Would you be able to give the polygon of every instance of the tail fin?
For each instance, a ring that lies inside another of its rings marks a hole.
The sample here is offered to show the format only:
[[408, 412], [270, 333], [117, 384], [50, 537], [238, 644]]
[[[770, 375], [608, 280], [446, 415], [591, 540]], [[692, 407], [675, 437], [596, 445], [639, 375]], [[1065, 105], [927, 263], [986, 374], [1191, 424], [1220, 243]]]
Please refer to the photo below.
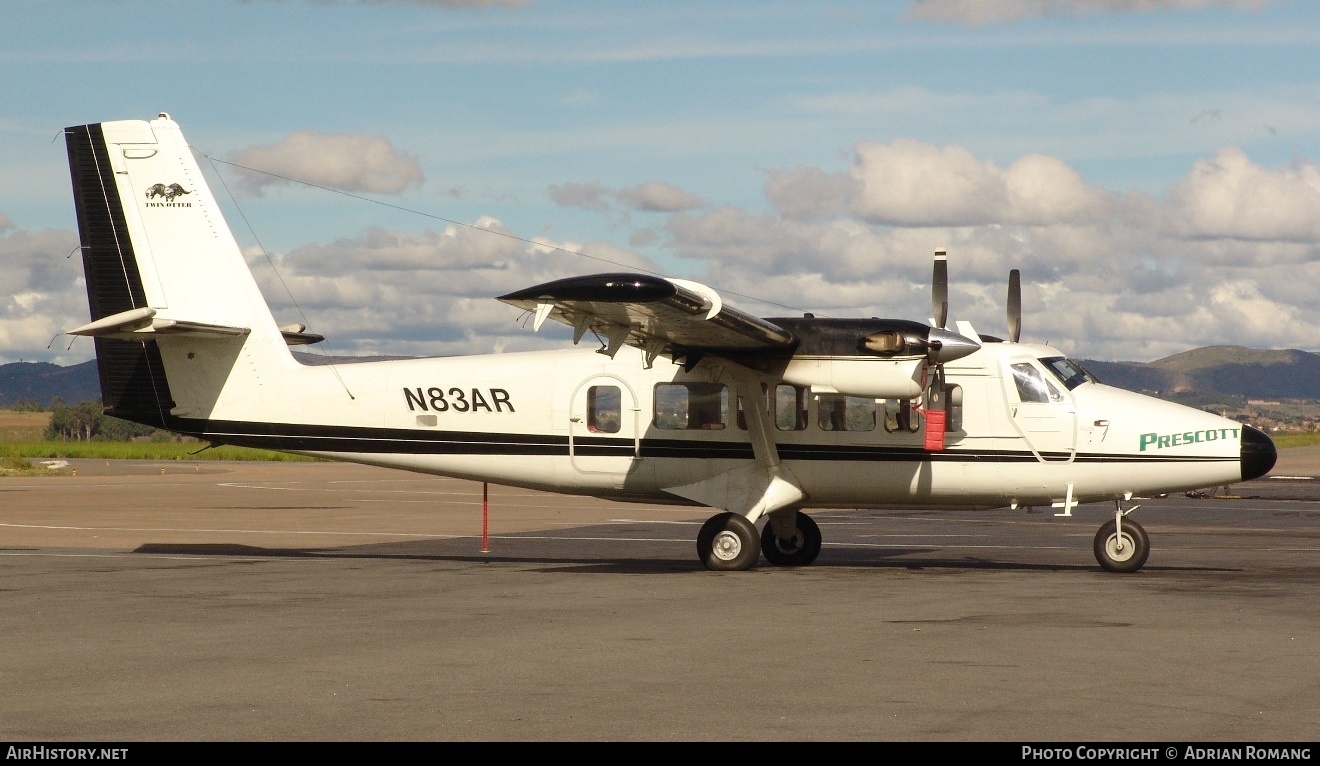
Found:
[[[65, 129], [92, 322], [70, 332], [95, 338], [104, 407], [112, 415], [168, 428], [179, 417], [208, 417], [228, 388], [233, 396], [244, 394], [233, 385], [261, 363], [294, 364], [282, 336], [177, 124], [163, 113], [153, 121], [121, 121], [78, 126]], [[251, 364], [236, 364], [245, 355]]]

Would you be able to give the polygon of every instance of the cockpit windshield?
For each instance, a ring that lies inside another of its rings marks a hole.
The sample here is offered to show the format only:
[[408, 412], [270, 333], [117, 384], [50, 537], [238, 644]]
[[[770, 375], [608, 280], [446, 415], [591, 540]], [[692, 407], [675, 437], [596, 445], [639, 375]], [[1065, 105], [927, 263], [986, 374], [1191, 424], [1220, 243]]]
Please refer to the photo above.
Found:
[[1063, 357], [1040, 358], [1041, 363], [1051, 372], [1070, 390], [1085, 382], [1099, 383], [1098, 379], [1074, 361]]

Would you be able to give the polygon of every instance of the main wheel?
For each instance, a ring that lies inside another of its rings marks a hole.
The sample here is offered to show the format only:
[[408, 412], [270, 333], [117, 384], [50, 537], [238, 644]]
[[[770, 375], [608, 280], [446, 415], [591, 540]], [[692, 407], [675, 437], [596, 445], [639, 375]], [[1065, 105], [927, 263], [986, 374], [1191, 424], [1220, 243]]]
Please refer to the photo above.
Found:
[[756, 527], [743, 516], [733, 513], [722, 513], [710, 518], [701, 528], [697, 540], [699, 558], [708, 569], [720, 571], [736, 571], [749, 569], [754, 565], [761, 553]]
[[816, 523], [806, 513], [796, 512], [796, 531], [791, 539], [781, 539], [774, 533], [773, 524], [767, 522], [761, 534], [761, 542], [762, 552], [770, 563], [779, 566], [807, 566], [814, 562], [820, 551], [822, 543], [821, 533]]
[[1116, 521], [1112, 520], [1101, 526], [1094, 539], [1094, 552], [1098, 562], [1105, 569], [1112, 572], [1127, 573], [1138, 571], [1145, 563], [1149, 554], [1149, 541], [1145, 530], [1135, 521], [1123, 520], [1122, 533], [1118, 533]]

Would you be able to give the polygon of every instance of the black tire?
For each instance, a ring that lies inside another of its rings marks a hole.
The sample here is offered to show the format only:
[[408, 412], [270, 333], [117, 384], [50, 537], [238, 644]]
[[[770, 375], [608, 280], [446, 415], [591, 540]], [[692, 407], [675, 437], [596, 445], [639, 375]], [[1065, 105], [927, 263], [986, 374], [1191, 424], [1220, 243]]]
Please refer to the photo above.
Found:
[[822, 536], [818, 525], [806, 513], [796, 512], [796, 533], [791, 540], [780, 539], [774, 532], [772, 523], [767, 522], [761, 534], [761, 543], [762, 553], [771, 564], [779, 566], [809, 566], [819, 555], [822, 543]]
[[743, 516], [733, 513], [722, 513], [712, 517], [702, 526], [697, 539], [698, 557], [708, 569], [718, 571], [740, 571], [750, 569], [759, 558], [761, 551], [756, 527]]
[[1149, 555], [1149, 540], [1145, 531], [1137, 522], [1124, 519], [1122, 526], [1122, 550], [1118, 549], [1118, 538], [1116, 521], [1112, 520], [1101, 526], [1094, 539], [1094, 552], [1097, 560], [1103, 568], [1111, 572], [1124, 573], [1136, 572], [1144, 566]]

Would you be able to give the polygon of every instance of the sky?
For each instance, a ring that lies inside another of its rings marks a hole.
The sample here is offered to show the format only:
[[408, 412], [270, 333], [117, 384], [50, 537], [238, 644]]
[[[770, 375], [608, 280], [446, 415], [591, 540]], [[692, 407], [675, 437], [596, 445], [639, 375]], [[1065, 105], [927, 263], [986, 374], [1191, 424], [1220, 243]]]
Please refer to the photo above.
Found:
[[562, 277], [633, 269], [699, 281], [717, 289], [727, 303], [762, 316], [871, 316], [928, 319], [932, 254], [949, 252], [950, 320], [970, 320], [981, 333], [1004, 335], [1007, 272], [1023, 271], [1023, 340], [1047, 342], [1080, 359], [1149, 361], [1207, 344], [1320, 350], [1320, 3], [1297, 0], [933, 0], [614, 3], [549, 0], [218, 0], [204, 4], [147, 0], [8, 0], [0, 14], [0, 360], [75, 364], [94, 357], [90, 340], [60, 334], [89, 320], [62, 131], [65, 126], [169, 114], [181, 125], [278, 320], [328, 336], [319, 351], [336, 355], [448, 355], [568, 346], [567, 328], [531, 331], [521, 314], [494, 296]]

